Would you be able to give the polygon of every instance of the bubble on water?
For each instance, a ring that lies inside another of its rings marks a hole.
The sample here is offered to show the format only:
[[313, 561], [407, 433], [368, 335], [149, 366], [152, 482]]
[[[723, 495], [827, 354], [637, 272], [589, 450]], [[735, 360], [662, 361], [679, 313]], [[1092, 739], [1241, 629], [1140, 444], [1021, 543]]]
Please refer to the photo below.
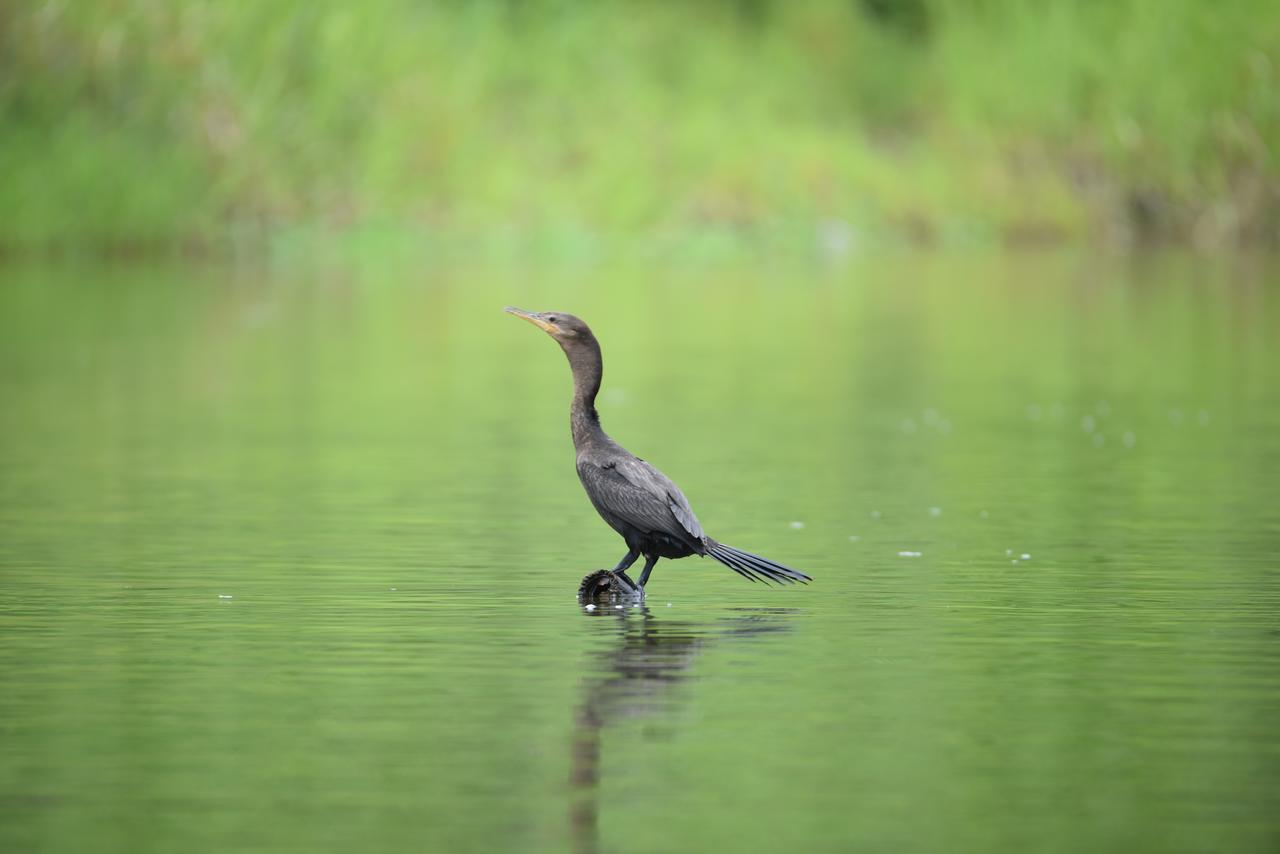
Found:
[[1086, 415], [1082, 417], [1080, 422], [1082, 430], [1087, 433], [1092, 433], [1096, 428], [1096, 421], [1093, 415]]
[[985, 519], [989, 518], [989, 512], [985, 509], [981, 509], [979, 513], [980, 518]]
[[1031, 404], [1026, 407], [1026, 413], [1029, 420], [1034, 421], [1039, 421], [1042, 417], [1042, 408], [1037, 404]]
[[789, 528], [798, 530], [805, 528], [805, 523], [801, 521], [793, 521], [789, 523]]
[[815, 229], [815, 238], [816, 246], [827, 260], [835, 261], [844, 258], [857, 244], [858, 232], [847, 222], [838, 218], [820, 221]]
[[1092, 440], [1095, 447], [1099, 447], [1103, 446], [1105, 442], [1105, 438], [1103, 434], [1098, 433], [1093, 435], [1093, 439]]
[[900, 551], [896, 554], [901, 557], [920, 557], [923, 553], [919, 551]]
[[1122, 442], [1126, 448], [1133, 448], [1136, 444], [1136, 435], [1131, 431], [1126, 431], [1122, 437]]
[[872, 519], [877, 519], [881, 518], [881, 512], [878, 510], [873, 510], [869, 512]]
[[233, 595], [225, 594], [218, 594], [218, 598], [225, 600], [234, 599]]

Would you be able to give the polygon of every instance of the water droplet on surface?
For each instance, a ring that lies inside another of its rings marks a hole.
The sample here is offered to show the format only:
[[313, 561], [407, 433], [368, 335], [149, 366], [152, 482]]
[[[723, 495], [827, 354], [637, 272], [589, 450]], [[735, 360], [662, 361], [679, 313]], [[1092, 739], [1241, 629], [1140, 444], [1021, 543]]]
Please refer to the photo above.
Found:
[[857, 231], [841, 218], [821, 221], [815, 229], [815, 239], [818, 248], [827, 260], [839, 260], [845, 257], [856, 244], [857, 240]]

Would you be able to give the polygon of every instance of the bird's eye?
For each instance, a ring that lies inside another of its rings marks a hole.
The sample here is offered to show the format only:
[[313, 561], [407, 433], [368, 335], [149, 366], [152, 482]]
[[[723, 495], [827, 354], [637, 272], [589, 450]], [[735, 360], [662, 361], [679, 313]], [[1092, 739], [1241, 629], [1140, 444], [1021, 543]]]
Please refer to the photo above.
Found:
[[549, 323], [553, 323], [553, 324], [557, 322], [557, 317], [553, 315], [549, 315], [546, 319]]

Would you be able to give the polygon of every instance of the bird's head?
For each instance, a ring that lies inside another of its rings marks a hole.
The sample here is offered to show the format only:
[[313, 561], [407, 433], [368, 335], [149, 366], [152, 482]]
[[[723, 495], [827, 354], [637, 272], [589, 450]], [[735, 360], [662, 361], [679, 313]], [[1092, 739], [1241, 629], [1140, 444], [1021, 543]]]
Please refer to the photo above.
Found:
[[577, 343], [594, 339], [591, 331], [584, 321], [573, 315], [561, 312], [550, 311], [544, 312], [530, 312], [508, 306], [503, 310], [524, 319], [545, 331], [564, 347], [568, 348]]

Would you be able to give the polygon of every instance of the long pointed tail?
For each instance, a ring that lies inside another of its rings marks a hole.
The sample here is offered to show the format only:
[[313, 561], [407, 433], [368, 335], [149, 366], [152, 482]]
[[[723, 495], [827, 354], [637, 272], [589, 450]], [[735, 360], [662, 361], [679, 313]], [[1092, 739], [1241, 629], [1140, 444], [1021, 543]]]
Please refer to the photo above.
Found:
[[799, 571], [759, 556], [716, 542], [710, 541], [707, 554], [749, 580], [773, 581], [780, 584], [797, 582], [806, 583], [813, 579]]

